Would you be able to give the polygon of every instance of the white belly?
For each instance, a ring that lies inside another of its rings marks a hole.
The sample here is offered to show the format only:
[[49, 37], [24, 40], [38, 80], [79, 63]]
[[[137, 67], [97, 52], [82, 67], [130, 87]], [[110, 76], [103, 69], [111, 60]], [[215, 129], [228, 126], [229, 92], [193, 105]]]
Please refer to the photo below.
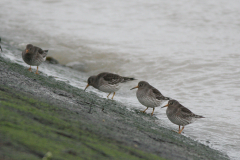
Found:
[[156, 107], [160, 106], [162, 103], [162, 101], [154, 99], [154, 98], [147, 96], [143, 97], [139, 96], [137, 96], [138, 99], [141, 104], [147, 107], [153, 108]]
[[118, 91], [121, 87], [119, 84], [115, 85], [111, 85], [107, 84], [108, 85], [101, 85], [99, 88], [99, 90], [107, 93], [110, 93]]

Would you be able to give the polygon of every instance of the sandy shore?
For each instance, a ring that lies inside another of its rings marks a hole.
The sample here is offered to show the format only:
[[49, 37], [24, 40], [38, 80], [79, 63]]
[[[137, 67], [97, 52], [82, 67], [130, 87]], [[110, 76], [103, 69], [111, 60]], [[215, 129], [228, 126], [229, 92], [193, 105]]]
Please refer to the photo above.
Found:
[[[130, 111], [122, 103], [101, 98], [94, 94], [85, 92], [64, 82], [58, 81], [40, 72], [40, 76], [28, 71], [27, 68], [0, 57], [0, 141], [0, 160], [39, 159], [44, 157], [47, 152], [51, 152], [53, 159], [124, 159], [189, 159], [230, 159], [226, 155], [209, 147], [157, 125], [158, 119], [134, 110]], [[58, 65], [59, 69], [64, 66]], [[106, 109], [102, 111], [103, 106]]]

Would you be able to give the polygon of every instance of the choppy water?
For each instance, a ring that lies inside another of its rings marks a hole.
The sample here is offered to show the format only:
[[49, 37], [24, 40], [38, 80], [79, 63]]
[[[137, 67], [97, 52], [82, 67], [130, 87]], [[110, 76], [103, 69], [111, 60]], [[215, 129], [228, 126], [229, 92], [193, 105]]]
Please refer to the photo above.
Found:
[[[0, 0], [0, 35], [5, 42], [22, 49], [29, 43], [36, 45], [49, 50], [49, 55], [54, 57], [62, 63], [81, 71], [78, 75], [64, 79], [80, 88], [84, 88], [85, 82], [78, 82], [90, 75], [105, 71], [117, 73], [126, 76], [133, 76], [140, 80], [145, 80], [157, 88], [165, 95], [176, 99], [195, 113], [206, 117], [186, 127], [184, 131], [185, 135], [226, 153], [233, 159], [240, 159], [240, 64], [240, 55], [239, 51], [240, 39], [240, 1], [232, 0], [214, 0], [210, 1], [204, 0], [200, 1], [196, 0], [192, 1], [187, 0], [179, 1], [175, 0], [167, 1], [142, 0], [138, 1], [121, 0], [117, 1], [97, 0], [69, 0], [40, 0], [36, 1], [22, 0]], [[116, 95], [115, 99], [126, 103], [130, 108], [145, 109], [136, 99], [135, 92], [128, 90], [132, 87], [136, 86], [138, 81], [127, 83]], [[165, 109], [157, 108], [155, 114], [159, 119], [159, 125], [163, 125], [170, 129], [178, 130], [178, 126], [171, 123], [166, 117]], [[21, 63], [21, 56], [14, 53], [12, 59]], [[43, 66], [42, 71], [51, 74], [51, 70]], [[93, 89], [88, 89], [105, 97], [106, 93], [101, 93]], [[6, 56], [12, 53], [5, 52]]]

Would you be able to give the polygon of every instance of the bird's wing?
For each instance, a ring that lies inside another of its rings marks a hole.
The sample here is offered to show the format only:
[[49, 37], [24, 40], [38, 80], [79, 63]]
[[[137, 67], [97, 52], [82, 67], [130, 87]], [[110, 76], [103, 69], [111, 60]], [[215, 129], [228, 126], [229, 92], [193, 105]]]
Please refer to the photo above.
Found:
[[196, 115], [193, 113], [187, 108], [181, 105], [178, 109], [178, 114], [181, 114], [186, 117], [193, 117]]
[[42, 56], [44, 59], [47, 55], [48, 50], [42, 50], [41, 48], [37, 47], [38, 49], [38, 53], [42, 55]]
[[169, 98], [168, 97], [164, 97], [161, 93], [160, 91], [155, 88], [152, 88], [151, 91], [153, 95], [154, 95], [156, 99], [161, 100], [169, 100]]
[[181, 105], [179, 108], [178, 113], [179, 114], [180, 114], [185, 117], [194, 118], [206, 118], [200, 115], [197, 115], [192, 112], [187, 108]]
[[123, 77], [120, 76], [116, 74], [110, 73], [102, 73], [97, 76], [101, 76], [104, 80], [108, 82], [108, 84], [113, 84], [111, 85], [117, 84], [124, 81]]

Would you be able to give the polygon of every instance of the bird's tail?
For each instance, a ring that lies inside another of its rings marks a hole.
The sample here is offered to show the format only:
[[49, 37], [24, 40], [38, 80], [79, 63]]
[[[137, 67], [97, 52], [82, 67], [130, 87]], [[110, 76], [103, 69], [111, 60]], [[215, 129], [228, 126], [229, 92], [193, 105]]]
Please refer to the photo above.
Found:
[[133, 80], [137, 80], [135, 78], [123, 77], [124, 81], [122, 82], [132, 81]]
[[172, 98], [168, 97], [164, 97], [164, 100], [172, 100]]
[[193, 117], [198, 118], [206, 118], [200, 115], [196, 115]]

